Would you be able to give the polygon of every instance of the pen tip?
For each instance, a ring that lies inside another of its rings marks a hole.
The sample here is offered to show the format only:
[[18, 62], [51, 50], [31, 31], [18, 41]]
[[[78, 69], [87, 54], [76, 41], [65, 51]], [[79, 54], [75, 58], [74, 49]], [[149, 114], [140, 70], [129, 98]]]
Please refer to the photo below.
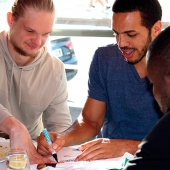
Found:
[[56, 161], [57, 163], [58, 161], [57, 154], [53, 154], [53, 156]]

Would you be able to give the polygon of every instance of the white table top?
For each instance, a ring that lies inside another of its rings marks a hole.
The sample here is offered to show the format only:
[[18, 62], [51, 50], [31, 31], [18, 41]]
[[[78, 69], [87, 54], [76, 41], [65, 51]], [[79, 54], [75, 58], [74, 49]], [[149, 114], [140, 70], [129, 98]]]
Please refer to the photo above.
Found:
[[[129, 154], [130, 153], [125, 153], [122, 157], [109, 159], [102, 160], [88, 161], [84, 161], [74, 162], [73, 160], [79, 155], [81, 151], [78, 151], [74, 148], [77, 148], [77, 146], [72, 146], [74, 147], [65, 147], [60, 150], [57, 154], [58, 154], [58, 158], [61, 163], [56, 165], [56, 168], [50, 167], [43, 168], [42, 170], [81, 170], [103, 170], [117, 168], [117, 169], [122, 168], [122, 166], [124, 163], [127, 158], [128, 160], [133, 158], [133, 155]], [[5, 170], [6, 168], [5, 162], [0, 162], [0, 170]], [[5, 140], [4, 138], [0, 138], [0, 144], [5, 141], [5, 142], [9, 143], [9, 140]], [[37, 165], [31, 165], [31, 170], [37, 170]]]

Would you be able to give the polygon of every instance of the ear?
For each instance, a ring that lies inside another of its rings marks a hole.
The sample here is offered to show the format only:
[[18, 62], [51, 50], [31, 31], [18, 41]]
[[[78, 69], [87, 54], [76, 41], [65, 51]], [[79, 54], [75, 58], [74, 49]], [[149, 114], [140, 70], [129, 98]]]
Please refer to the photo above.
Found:
[[13, 13], [9, 12], [7, 14], [7, 22], [9, 26], [10, 27], [11, 27], [13, 23], [13, 19], [12, 14]]
[[152, 38], [153, 39], [155, 39], [156, 36], [157, 38], [157, 36], [162, 30], [162, 23], [159, 19], [153, 26], [151, 31], [153, 32], [151, 32]]

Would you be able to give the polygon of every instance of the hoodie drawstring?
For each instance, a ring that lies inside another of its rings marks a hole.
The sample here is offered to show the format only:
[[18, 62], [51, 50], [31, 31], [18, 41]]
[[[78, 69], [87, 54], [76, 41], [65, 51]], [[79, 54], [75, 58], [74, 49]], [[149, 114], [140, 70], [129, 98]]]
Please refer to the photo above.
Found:
[[21, 89], [21, 83], [23, 71], [23, 69], [21, 69], [21, 74], [19, 82], [19, 107], [21, 104], [21, 92], [22, 94]]

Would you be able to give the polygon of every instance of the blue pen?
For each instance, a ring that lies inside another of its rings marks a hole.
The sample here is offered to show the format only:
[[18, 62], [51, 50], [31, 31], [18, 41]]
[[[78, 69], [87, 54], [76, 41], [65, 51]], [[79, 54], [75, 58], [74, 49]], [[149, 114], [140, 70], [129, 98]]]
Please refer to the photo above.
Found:
[[[43, 133], [45, 137], [47, 142], [48, 142], [48, 144], [52, 146], [52, 143], [50, 137], [46, 128], [44, 128]], [[55, 150], [53, 148], [52, 154], [55, 160], [58, 162], [57, 154]]]

